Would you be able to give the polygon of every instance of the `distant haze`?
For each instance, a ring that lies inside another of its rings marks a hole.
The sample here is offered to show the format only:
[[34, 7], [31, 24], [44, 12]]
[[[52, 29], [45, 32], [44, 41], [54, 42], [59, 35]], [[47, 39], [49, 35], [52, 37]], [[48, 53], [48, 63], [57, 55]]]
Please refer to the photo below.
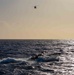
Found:
[[[74, 0], [0, 0], [0, 39], [74, 39]], [[37, 6], [37, 9], [34, 9], [34, 6]]]

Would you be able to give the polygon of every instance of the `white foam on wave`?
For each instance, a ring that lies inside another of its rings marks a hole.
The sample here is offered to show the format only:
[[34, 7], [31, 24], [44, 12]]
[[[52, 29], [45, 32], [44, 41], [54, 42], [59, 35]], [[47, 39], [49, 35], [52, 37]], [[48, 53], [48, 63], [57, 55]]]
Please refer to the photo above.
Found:
[[30, 63], [28, 64], [32, 64], [36, 62], [34, 61], [29, 60], [29, 58], [15, 58], [15, 60], [20, 61], [24, 61]]

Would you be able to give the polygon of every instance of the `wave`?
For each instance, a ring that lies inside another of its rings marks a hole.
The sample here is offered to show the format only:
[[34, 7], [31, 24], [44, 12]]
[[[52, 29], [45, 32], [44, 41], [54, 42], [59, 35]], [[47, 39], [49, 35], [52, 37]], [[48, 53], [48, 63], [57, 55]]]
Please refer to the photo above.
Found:
[[11, 58], [7, 57], [9, 58], [5, 58], [1, 60], [0, 59], [0, 64], [5, 64], [12, 63], [16, 63], [17, 61], [13, 58]]
[[19, 63], [17, 64], [23, 63], [30, 64], [30, 65], [36, 62], [34, 61], [29, 60], [29, 58], [16, 58], [6, 57], [8, 58], [4, 58], [0, 60], [0, 64], [6, 64], [15, 63]]

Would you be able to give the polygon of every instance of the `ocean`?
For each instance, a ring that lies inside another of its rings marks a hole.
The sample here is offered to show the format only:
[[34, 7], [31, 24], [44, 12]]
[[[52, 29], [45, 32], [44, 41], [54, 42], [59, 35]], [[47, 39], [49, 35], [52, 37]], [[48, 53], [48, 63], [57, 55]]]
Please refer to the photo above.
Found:
[[74, 75], [74, 40], [0, 40], [0, 75]]

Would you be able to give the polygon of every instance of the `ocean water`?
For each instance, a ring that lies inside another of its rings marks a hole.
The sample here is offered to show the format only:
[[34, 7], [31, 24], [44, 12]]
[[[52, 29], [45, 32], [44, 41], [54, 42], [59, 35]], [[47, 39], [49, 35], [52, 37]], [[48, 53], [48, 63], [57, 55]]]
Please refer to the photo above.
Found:
[[74, 40], [0, 40], [0, 75], [74, 75]]

